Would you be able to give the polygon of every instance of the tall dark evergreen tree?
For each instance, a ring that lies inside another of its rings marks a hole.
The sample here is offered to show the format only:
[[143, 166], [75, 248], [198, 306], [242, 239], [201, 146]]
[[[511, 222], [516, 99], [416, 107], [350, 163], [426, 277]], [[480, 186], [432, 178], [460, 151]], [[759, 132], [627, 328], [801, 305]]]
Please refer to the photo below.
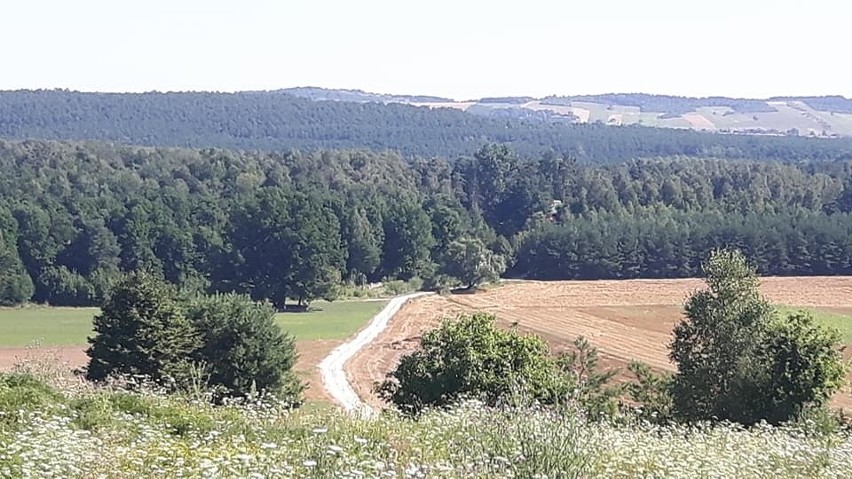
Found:
[[184, 316], [176, 300], [174, 291], [163, 281], [146, 272], [134, 272], [123, 277], [109, 294], [108, 298], [101, 307], [101, 313], [94, 318], [94, 336], [90, 338], [87, 353], [90, 359], [86, 372], [87, 379], [98, 381], [119, 375], [142, 375], [156, 381], [172, 379], [179, 385], [185, 384], [189, 370], [189, 361], [201, 344], [198, 333], [191, 322]]

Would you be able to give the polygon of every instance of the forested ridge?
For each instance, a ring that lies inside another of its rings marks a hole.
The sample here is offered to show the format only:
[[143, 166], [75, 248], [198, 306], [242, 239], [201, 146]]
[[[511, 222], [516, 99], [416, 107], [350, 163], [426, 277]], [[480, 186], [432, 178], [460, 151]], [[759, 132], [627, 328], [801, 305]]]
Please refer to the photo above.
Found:
[[279, 92], [198, 93], [85, 93], [59, 90], [19, 91], [0, 91], [0, 137], [13, 139], [98, 140], [150, 146], [207, 147], [271, 151], [294, 148], [302, 150], [367, 148], [378, 151], [386, 149], [398, 151], [406, 157], [455, 157], [470, 154], [486, 143], [506, 143], [523, 156], [536, 157], [551, 151], [568, 155], [584, 163], [611, 163], [644, 158], [679, 155], [795, 161], [852, 159], [852, 138], [826, 140], [800, 137], [770, 137], [727, 135], [635, 126], [616, 127], [593, 124], [576, 125], [508, 119], [489, 119], [448, 108], [434, 109], [397, 104], [315, 101]]
[[0, 142], [0, 301], [8, 305], [32, 300], [60, 305], [96, 304], [120, 271], [148, 269], [189, 290], [246, 292], [282, 307], [286, 300], [304, 301], [335, 296], [338, 284], [419, 277], [436, 286], [454, 278], [467, 283], [447, 252], [470, 250], [508, 268], [508, 276], [549, 279], [591, 278], [679, 277], [695, 275], [710, 249], [725, 246], [741, 247], [765, 275], [852, 274], [852, 161], [790, 163], [687, 158], [643, 160], [613, 165], [585, 165], [562, 155], [520, 156], [505, 146], [491, 145], [456, 160], [407, 160], [397, 153], [360, 150], [326, 150], [310, 152], [248, 153], [217, 149], [154, 148], [42, 141]]

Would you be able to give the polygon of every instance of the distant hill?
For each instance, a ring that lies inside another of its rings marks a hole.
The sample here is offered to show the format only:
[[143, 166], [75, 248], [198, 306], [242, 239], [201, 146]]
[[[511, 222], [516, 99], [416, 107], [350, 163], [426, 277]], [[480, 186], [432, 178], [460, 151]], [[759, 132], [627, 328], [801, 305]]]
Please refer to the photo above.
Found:
[[313, 100], [324, 101], [374, 102], [393, 103], [418, 103], [429, 102], [438, 103], [455, 101], [451, 99], [433, 96], [411, 95], [391, 95], [371, 93], [365, 92], [361, 90], [331, 89], [327, 89], [316, 87], [298, 87], [294, 88], [277, 90], [277, 92], [284, 93]]
[[[148, 146], [215, 147], [248, 150], [289, 150], [346, 149], [397, 150], [407, 157], [455, 157], [471, 155], [486, 143], [505, 143], [522, 156], [538, 157], [543, 154], [569, 155], [582, 162], [609, 163], [639, 158], [680, 156], [705, 156], [793, 161], [812, 160], [852, 159], [852, 138], [825, 139], [785, 136], [722, 135], [681, 129], [647, 128], [630, 121], [622, 121], [623, 127], [612, 127], [581, 111], [579, 105], [593, 105], [610, 115], [633, 108], [640, 115], [661, 116], [640, 111], [656, 104], [646, 100], [645, 106], [613, 107], [610, 111], [602, 104], [560, 99], [536, 100], [521, 103], [525, 98], [490, 99], [458, 107], [459, 103], [430, 97], [378, 95], [361, 92], [306, 88], [265, 92], [216, 93], [85, 93], [62, 90], [0, 91], [0, 139], [95, 140]], [[712, 107], [720, 110], [750, 109], [746, 115], [769, 115], [773, 113], [754, 113], [754, 107], [732, 105]], [[666, 103], [663, 99], [650, 97], [658, 103]], [[670, 120], [656, 120], [663, 126]]]
[[776, 97], [768, 99], [750, 99], [719, 97], [696, 98], [636, 93], [566, 96], [551, 96], [539, 99], [528, 97], [483, 98], [478, 100], [456, 101], [440, 98], [383, 95], [316, 88], [296, 88], [282, 91], [316, 100], [375, 101], [401, 103], [438, 108], [454, 108], [485, 117], [527, 119], [551, 122], [598, 123], [609, 125], [638, 125], [667, 128], [690, 129], [721, 133], [825, 137], [852, 136], [852, 100], [841, 96], [803, 97]]

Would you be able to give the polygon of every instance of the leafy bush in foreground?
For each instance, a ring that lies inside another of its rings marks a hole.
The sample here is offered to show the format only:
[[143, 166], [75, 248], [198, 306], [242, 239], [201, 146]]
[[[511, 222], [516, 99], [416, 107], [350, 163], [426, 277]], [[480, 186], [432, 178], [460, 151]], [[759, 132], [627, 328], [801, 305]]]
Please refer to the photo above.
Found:
[[479, 313], [470, 316], [462, 315], [455, 321], [445, 320], [439, 328], [426, 332], [422, 337], [420, 349], [402, 358], [399, 365], [378, 388], [380, 395], [404, 410], [418, 412], [428, 406], [442, 406], [451, 404], [466, 395], [483, 396], [491, 405], [511, 393], [515, 385], [522, 383], [529, 394], [536, 398], [552, 396], [551, 384], [553, 372], [544, 341], [537, 337], [520, 335], [515, 332], [498, 329], [494, 325], [495, 318], [490, 315]]
[[399, 365], [377, 389], [380, 395], [403, 411], [416, 413], [427, 407], [450, 405], [466, 397], [482, 398], [489, 406], [511, 400], [519, 394], [542, 404], [574, 403], [583, 408], [585, 412], [596, 417], [615, 412], [618, 389], [607, 385], [616, 372], [599, 372], [597, 364], [597, 351], [583, 337], [574, 342], [575, 350], [557, 357], [550, 357], [546, 342], [535, 335], [520, 335], [517, 331], [496, 328], [494, 316], [482, 313], [462, 315], [455, 320], [445, 320], [439, 328], [426, 332], [422, 337], [420, 349], [402, 358]]

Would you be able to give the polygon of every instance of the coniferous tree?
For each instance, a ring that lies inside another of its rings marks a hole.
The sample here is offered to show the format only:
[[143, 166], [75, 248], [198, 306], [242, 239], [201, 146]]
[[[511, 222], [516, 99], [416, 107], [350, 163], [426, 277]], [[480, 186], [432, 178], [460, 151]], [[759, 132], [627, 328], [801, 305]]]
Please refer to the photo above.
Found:
[[99, 381], [115, 375], [143, 375], [155, 381], [173, 380], [179, 388], [188, 378], [189, 362], [200, 344], [198, 331], [184, 315], [175, 297], [175, 293], [169, 285], [147, 272], [134, 272], [126, 275], [115, 286], [102, 306], [101, 313], [94, 318], [94, 336], [89, 338], [89, 347], [87, 351], [90, 360], [86, 370], [87, 379]]

